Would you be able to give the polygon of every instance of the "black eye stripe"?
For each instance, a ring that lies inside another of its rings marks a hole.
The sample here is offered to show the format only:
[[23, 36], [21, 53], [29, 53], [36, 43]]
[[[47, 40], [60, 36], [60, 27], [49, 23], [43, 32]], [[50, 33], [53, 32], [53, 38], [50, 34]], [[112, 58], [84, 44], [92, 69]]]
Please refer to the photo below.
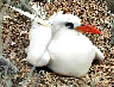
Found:
[[37, 1], [42, 2], [42, 0], [41, 0], [32, 0], [32, 2], [39, 2]]
[[41, 25], [40, 21], [39, 23], [38, 21], [37, 24]]
[[64, 25], [70, 29], [74, 29], [74, 24], [70, 22], [66, 22], [68, 23], [64, 23], [66, 24]]

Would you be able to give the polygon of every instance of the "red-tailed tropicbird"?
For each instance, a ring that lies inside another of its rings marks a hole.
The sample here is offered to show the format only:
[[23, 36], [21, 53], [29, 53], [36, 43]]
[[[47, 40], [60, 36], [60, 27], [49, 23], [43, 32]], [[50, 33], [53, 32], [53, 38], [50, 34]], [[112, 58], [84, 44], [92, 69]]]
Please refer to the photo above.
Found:
[[[88, 71], [94, 59], [96, 58], [100, 60], [104, 60], [104, 56], [98, 48], [92, 44], [88, 37], [84, 36], [81, 32], [85, 32], [98, 33], [100, 34], [101, 32], [97, 29], [93, 27], [90, 25], [82, 25], [80, 21], [81, 21], [78, 17], [71, 14], [67, 14], [57, 13], [58, 14], [54, 14], [49, 20], [48, 23], [51, 24], [51, 27], [44, 26], [42, 25], [36, 24], [35, 25], [36, 21], [33, 25], [30, 32], [33, 32], [31, 33], [30, 34], [30, 45], [29, 47], [27, 61], [34, 65], [39, 67], [44, 66], [46, 66], [53, 70], [55, 72], [63, 75], [80, 77], [81, 76], [85, 75]], [[32, 37], [34, 38], [31, 38]]]
[[47, 66], [55, 72], [63, 75], [74, 76], [79, 77], [84, 75], [88, 72], [91, 65], [94, 59], [97, 58], [99, 60], [103, 60], [104, 58], [104, 56], [102, 52], [94, 45], [92, 43], [89, 39], [89, 38], [82, 34], [81, 32], [87, 32], [96, 33], [100, 34], [101, 32], [97, 29], [96, 28], [91, 26], [92, 25], [83, 25], [82, 26], [81, 21], [78, 17], [71, 14], [58, 14], [54, 16], [53, 19], [51, 27], [52, 29], [52, 36], [53, 38], [48, 48], [48, 51], [50, 56], [50, 60], [48, 65]]
[[29, 36], [30, 38], [30, 44], [27, 50], [27, 56], [26, 60], [35, 66], [41, 67], [42, 66], [46, 66], [53, 70], [55, 72], [63, 75], [80, 77], [81, 76], [85, 75], [88, 71], [94, 59], [96, 58], [99, 60], [103, 60], [104, 58], [104, 56], [102, 52], [95, 46], [92, 43], [89, 39], [89, 38], [85, 36], [80, 32], [85, 32], [98, 33], [100, 34], [101, 32], [97, 29], [93, 27], [90, 25], [83, 25], [82, 26], [81, 21], [78, 17], [71, 14], [63, 14], [60, 12], [51, 16], [47, 22], [52, 25], [50, 27], [45, 23], [44, 22], [46, 21], [44, 21], [39, 18], [35, 18], [35, 15], [31, 15], [27, 13], [21, 11], [17, 9], [13, 8], [14, 9], [19, 12], [24, 14], [32, 20], [33, 20], [32, 25]]

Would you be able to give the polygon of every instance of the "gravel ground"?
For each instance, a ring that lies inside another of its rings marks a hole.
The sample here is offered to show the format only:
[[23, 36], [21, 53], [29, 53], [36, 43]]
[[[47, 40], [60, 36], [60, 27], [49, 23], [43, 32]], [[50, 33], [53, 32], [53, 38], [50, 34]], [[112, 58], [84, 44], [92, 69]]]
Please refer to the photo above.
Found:
[[[17, 68], [18, 72], [13, 74], [8, 77], [1, 80], [1, 87], [7, 87], [7, 84], [4, 83], [9, 79], [13, 82], [12, 86], [15, 87], [64, 87], [110, 87], [114, 86], [114, 46], [111, 45], [111, 23], [114, 17], [108, 10], [106, 4], [106, 2], [102, 0], [57, 0], [53, 3], [44, 3], [44, 6], [47, 12], [48, 12], [47, 17], [51, 16], [53, 13], [62, 10], [66, 13], [70, 13], [78, 15], [82, 20], [82, 23], [88, 23], [94, 26], [95, 26], [103, 31], [103, 34], [100, 35], [96, 34], [86, 34], [92, 41], [95, 45], [103, 51], [105, 56], [105, 59], [102, 64], [94, 64], [92, 65], [88, 74], [80, 79], [73, 77], [67, 77], [58, 75], [49, 70], [45, 67], [41, 68], [37, 68], [33, 73], [30, 73], [32, 66], [28, 62], [24, 62], [22, 61], [26, 56], [25, 52], [25, 48], [29, 45], [29, 39], [28, 35], [31, 25], [31, 21], [26, 17], [16, 12], [12, 11], [10, 12], [9, 17], [8, 17], [4, 19], [3, 28], [3, 32], [4, 52], [4, 57], [8, 58]], [[80, 80], [83, 79], [84, 81]]]

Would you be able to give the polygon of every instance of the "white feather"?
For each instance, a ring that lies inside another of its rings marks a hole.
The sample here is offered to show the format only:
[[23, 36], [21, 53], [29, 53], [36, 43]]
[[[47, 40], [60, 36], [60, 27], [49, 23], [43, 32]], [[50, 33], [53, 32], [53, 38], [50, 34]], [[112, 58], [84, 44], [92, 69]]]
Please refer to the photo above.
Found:
[[48, 54], [47, 49], [45, 52], [46, 47], [48, 43], [51, 38], [51, 29], [48, 27], [38, 24], [36, 23], [38, 22], [34, 22], [34, 25], [33, 23], [29, 34], [30, 42], [30, 44], [27, 51], [27, 61], [36, 66], [43, 66], [47, 65], [50, 59], [49, 52]]
[[34, 19], [35, 15], [33, 14], [28, 13], [30, 12], [26, 12], [18, 8], [16, 8], [11, 6], [9, 7], [18, 12], [19, 12], [19, 13], [24, 15], [32, 20]]

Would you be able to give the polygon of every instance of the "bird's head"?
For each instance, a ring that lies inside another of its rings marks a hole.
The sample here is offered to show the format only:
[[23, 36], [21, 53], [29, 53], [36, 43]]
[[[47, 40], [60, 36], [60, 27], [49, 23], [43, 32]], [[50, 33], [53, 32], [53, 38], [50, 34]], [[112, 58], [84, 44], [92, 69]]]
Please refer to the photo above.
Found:
[[60, 13], [56, 15], [53, 15], [55, 16], [51, 19], [53, 19], [52, 23], [52, 27], [53, 26], [57, 29], [58, 27], [58, 29], [63, 27], [67, 27], [65, 28], [78, 31], [85, 33], [87, 32], [91, 33], [95, 33], [99, 34], [103, 33], [96, 28], [88, 24], [81, 24], [81, 19], [78, 17], [71, 14], [66, 14]]

